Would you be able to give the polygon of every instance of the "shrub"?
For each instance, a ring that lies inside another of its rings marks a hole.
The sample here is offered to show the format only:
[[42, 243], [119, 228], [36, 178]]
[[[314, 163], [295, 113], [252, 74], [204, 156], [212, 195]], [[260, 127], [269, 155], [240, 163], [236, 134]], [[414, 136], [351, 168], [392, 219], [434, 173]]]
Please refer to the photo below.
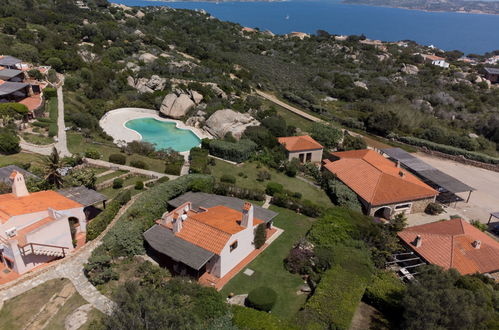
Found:
[[99, 234], [103, 232], [111, 222], [118, 212], [121, 207], [128, 202], [131, 198], [131, 191], [127, 190], [117, 195], [111, 202], [107, 204], [106, 208], [98, 215], [88, 223], [87, 227], [87, 231], [86, 238], [87, 242], [92, 240], [96, 238]]
[[268, 171], [264, 170], [259, 170], [261, 171], [258, 171], [256, 180], [262, 182], [266, 180], [270, 180], [271, 179], [271, 175]]
[[19, 144], [20, 140], [17, 135], [10, 131], [5, 129], [1, 130], [0, 131], [0, 153], [3, 154], [13, 154], [17, 153], [21, 151], [20, 145]]
[[236, 179], [233, 175], [227, 174], [223, 174], [220, 179], [221, 182], [229, 183], [234, 184], [236, 183]]
[[190, 173], [194, 173], [205, 174], [209, 172], [208, 165], [208, 151], [204, 149], [198, 148], [192, 148], [190, 152], [189, 158], [190, 160]]
[[175, 154], [172, 153], [166, 158], [165, 163], [165, 172], [166, 174], [175, 175], [180, 175], [182, 167], [183, 167], [184, 163], [184, 157], [179, 154], [175, 153]]
[[232, 142], [221, 140], [214, 140], [210, 141], [209, 146], [209, 154], [225, 159], [236, 162], [242, 162], [248, 159], [252, 154], [256, 150], [257, 146], [253, 141], [246, 139], [242, 139], [237, 142]]
[[114, 189], [118, 189], [123, 187], [124, 181], [122, 178], [117, 178], [113, 180], [112, 188]]
[[262, 223], [257, 226], [257, 227], [254, 240], [255, 248], [258, 249], [259, 249], [265, 244], [266, 240], [266, 224], [264, 223]]
[[336, 148], [339, 144], [340, 140], [342, 139], [343, 135], [342, 131], [334, 127], [320, 123], [314, 123], [311, 129], [311, 137], [315, 139], [325, 147], [330, 149], [331, 148]]
[[403, 311], [403, 308], [400, 303], [405, 291], [405, 286], [392, 272], [380, 271], [373, 279], [371, 283], [365, 291], [363, 299], [370, 305], [381, 311], [381, 312], [394, 318], [400, 318]]
[[275, 193], [272, 198], [271, 202], [275, 205], [281, 207], [287, 208], [295, 211], [300, 212], [307, 216], [314, 217], [318, 217], [322, 215], [324, 211], [323, 207], [308, 200], [304, 200], [302, 201], [294, 197], [289, 196], [288, 194], [282, 193]]
[[85, 157], [93, 159], [100, 159], [101, 157], [101, 156], [100, 152], [95, 149], [87, 149], [85, 152]]
[[117, 164], [122, 165], [126, 164], [126, 156], [122, 154], [111, 154], [109, 157], [109, 162]]
[[287, 176], [291, 177], [295, 177], [298, 171], [300, 164], [299, 160], [297, 159], [293, 159], [290, 161], [285, 162], [284, 167], [284, 171]]
[[155, 182], [159, 184], [161, 183], [164, 183], [168, 181], [169, 181], [169, 177], [165, 176], [160, 178]]
[[268, 312], [272, 309], [277, 299], [277, 293], [273, 289], [266, 287], [262, 286], [254, 289], [249, 293], [246, 299], [245, 304], [247, 306], [253, 308], [257, 310]]
[[233, 322], [239, 329], [266, 330], [298, 329], [292, 325], [288, 324], [287, 325], [284, 321], [272, 314], [260, 311], [250, 308], [239, 306], [232, 306], [233, 316]]
[[268, 184], [267, 182], [266, 191], [265, 189], [266, 194], [267, 194], [271, 196], [275, 195], [277, 193], [282, 193], [284, 189], [282, 184], [281, 184], [274, 182], [269, 182]]
[[144, 189], [144, 185], [143, 181], [137, 181], [135, 184], [135, 190], [142, 190]]
[[263, 201], [265, 198], [265, 192], [261, 190], [257, 189], [242, 188], [232, 184], [224, 183], [216, 183], [213, 189], [213, 193], [219, 195], [235, 197], [242, 199], [254, 200], [259, 201]]
[[50, 123], [48, 133], [49, 137], [53, 137], [57, 135], [58, 135], [58, 127], [56, 123]]
[[301, 246], [297, 246], [291, 250], [288, 255], [284, 262], [285, 262], [285, 266], [288, 271], [292, 273], [302, 274], [300, 275], [310, 274], [312, 269], [314, 258], [314, 252], [309, 249], [305, 249], [300, 247]]
[[482, 223], [478, 220], [471, 220], [470, 223], [471, 224], [475, 227], [483, 232], [485, 232], [488, 228], [488, 226], [487, 225]]
[[99, 255], [89, 258], [88, 263], [84, 265], [84, 271], [90, 282], [94, 285], [100, 285], [108, 282], [111, 280], [117, 280], [119, 277], [119, 275], [111, 269], [111, 258], [106, 255]]
[[45, 88], [43, 91], [44, 96], [48, 99], [53, 97], [57, 97], [57, 90], [54, 88]]
[[432, 215], [438, 215], [444, 212], [444, 209], [442, 205], [438, 203], [432, 202], [433, 203], [429, 203], [425, 209], [425, 213]]
[[326, 186], [326, 192], [333, 202], [335, 204], [339, 206], [346, 207], [353, 210], [360, 212], [362, 211], [362, 207], [355, 192], [353, 191], [347, 186], [338, 180], [333, 179], [327, 181]]
[[148, 166], [144, 161], [140, 160], [131, 160], [130, 162], [130, 166], [142, 169], [147, 169], [148, 167]]

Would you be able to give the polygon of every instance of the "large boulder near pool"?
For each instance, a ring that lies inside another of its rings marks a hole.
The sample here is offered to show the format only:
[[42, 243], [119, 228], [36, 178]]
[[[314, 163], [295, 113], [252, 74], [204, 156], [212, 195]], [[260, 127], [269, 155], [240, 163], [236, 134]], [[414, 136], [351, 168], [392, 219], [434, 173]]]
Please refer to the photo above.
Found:
[[206, 130], [213, 135], [223, 139], [226, 133], [231, 132], [233, 136], [237, 139], [239, 139], [248, 126], [258, 126], [261, 124], [251, 116], [249, 114], [236, 112], [230, 109], [226, 109], [222, 110], [219, 110], [212, 114], [206, 122], [205, 127]]
[[161, 114], [165, 115], [165, 116], [177, 119], [181, 118], [187, 114], [196, 104], [191, 100], [190, 96], [186, 94], [181, 94], [179, 95], [172, 93], [165, 96], [161, 105], [160, 110]]

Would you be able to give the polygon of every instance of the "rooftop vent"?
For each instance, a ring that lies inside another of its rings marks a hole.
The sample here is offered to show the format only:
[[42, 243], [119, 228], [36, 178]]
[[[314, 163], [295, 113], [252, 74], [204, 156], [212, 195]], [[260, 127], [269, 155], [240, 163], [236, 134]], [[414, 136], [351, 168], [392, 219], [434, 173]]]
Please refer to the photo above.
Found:
[[472, 244], [472, 246], [476, 249], [480, 249], [481, 245], [481, 241], [479, 240], [475, 240]]
[[404, 176], [405, 178], [405, 172], [401, 171], [399, 171], [399, 176], [403, 178]]
[[415, 239], [414, 244], [417, 247], [421, 247], [422, 243], [422, 237], [419, 235], [417, 235]]

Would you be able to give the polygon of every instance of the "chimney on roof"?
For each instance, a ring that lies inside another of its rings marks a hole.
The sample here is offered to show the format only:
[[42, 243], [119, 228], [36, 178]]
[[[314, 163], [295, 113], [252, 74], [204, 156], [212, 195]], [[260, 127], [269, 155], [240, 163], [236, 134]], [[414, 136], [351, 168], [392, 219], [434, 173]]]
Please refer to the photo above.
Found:
[[173, 215], [173, 223], [172, 221], [173, 229], [173, 233], [175, 234], [181, 231], [182, 227], [182, 224], [183, 220], [181, 216], [176, 212]]
[[398, 168], [402, 167], [399, 165], [401, 165], [399, 160], [397, 160], [396, 165], [397, 169]]
[[479, 240], [475, 240], [472, 244], [472, 246], [476, 249], [480, 249], [481, 245], [481, 241]]
[[17, 197], [22, 197], [30, 195], [27, 189], [24, 177], [22, 174], [16, 171], [13, 171], [10, 176], [10, 178], [12, 181], [12, 194], [13, 194]]
[[242, 213], [243, 215], [241, 223], [241, 226], [247, 228], [253, 228], [254, 213], [254, 209], [252, 204], [248, 202], [245, 202]]
[[417, 235], [415, 239], [414, 244], [417, 247], [421, 247], [422, 243], [422, 237], [419, 235]]
[[403, 178], [405, 177], [405, 172], [403, 171], [399, 171], [399, 176]]

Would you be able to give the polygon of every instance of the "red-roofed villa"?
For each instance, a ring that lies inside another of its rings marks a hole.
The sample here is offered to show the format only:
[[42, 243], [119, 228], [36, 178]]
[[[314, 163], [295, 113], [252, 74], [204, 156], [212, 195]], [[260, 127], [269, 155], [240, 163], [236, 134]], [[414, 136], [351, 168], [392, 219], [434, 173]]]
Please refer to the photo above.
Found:
[[389, 219], [395, 214], [403, 212], [408, 214], [413, 213], [423, 212], [428, 204], [435, 201], [438, 192], [407, 171], [375, 151], [366, 149], [362, 150], [356, 150], [332, 153], [336, 161], [324, 160], [324, 169], [331, 172], [342, 182], [357, 194], [364, 207], [366, 214], [377, 217]]
[[73, 250], [73, 237], [71, 232], [70, 221], [74, 224], [75, 235], [80, 232], [86, 232], [86, 218], [83, 205], [55, 191], [43, 191], [32, 193], [28, 192], [23, 175], [14, 170], [10, 176], [12, 183], [12, 193], [0, 195], [0, 262], [3, 264], [0, 269], [5, 267], [14, 272], [22, 274], [54, 259], [64, 257], [69, 251]]
[[460, 219], [451, 219], [407, 228], [397, 234], [407, 246], [428, 263], [437, 265], [447, 269], [453, 268], [463, 275], [476, 273], [487, 274], [491, 274], [494, 278], [499, 279], [499, 242], [473, 226], [464, 220]]
[[286, 150], [288, 157], [289, 162], [294, 158], [299, 159], [301, 163], [309, 162], [316, 163], [320, 163], [322, 160], [323, 146], [308, 135], [301, 136], [283, 137], [278, 138], [278, 142], [283, 145]]

